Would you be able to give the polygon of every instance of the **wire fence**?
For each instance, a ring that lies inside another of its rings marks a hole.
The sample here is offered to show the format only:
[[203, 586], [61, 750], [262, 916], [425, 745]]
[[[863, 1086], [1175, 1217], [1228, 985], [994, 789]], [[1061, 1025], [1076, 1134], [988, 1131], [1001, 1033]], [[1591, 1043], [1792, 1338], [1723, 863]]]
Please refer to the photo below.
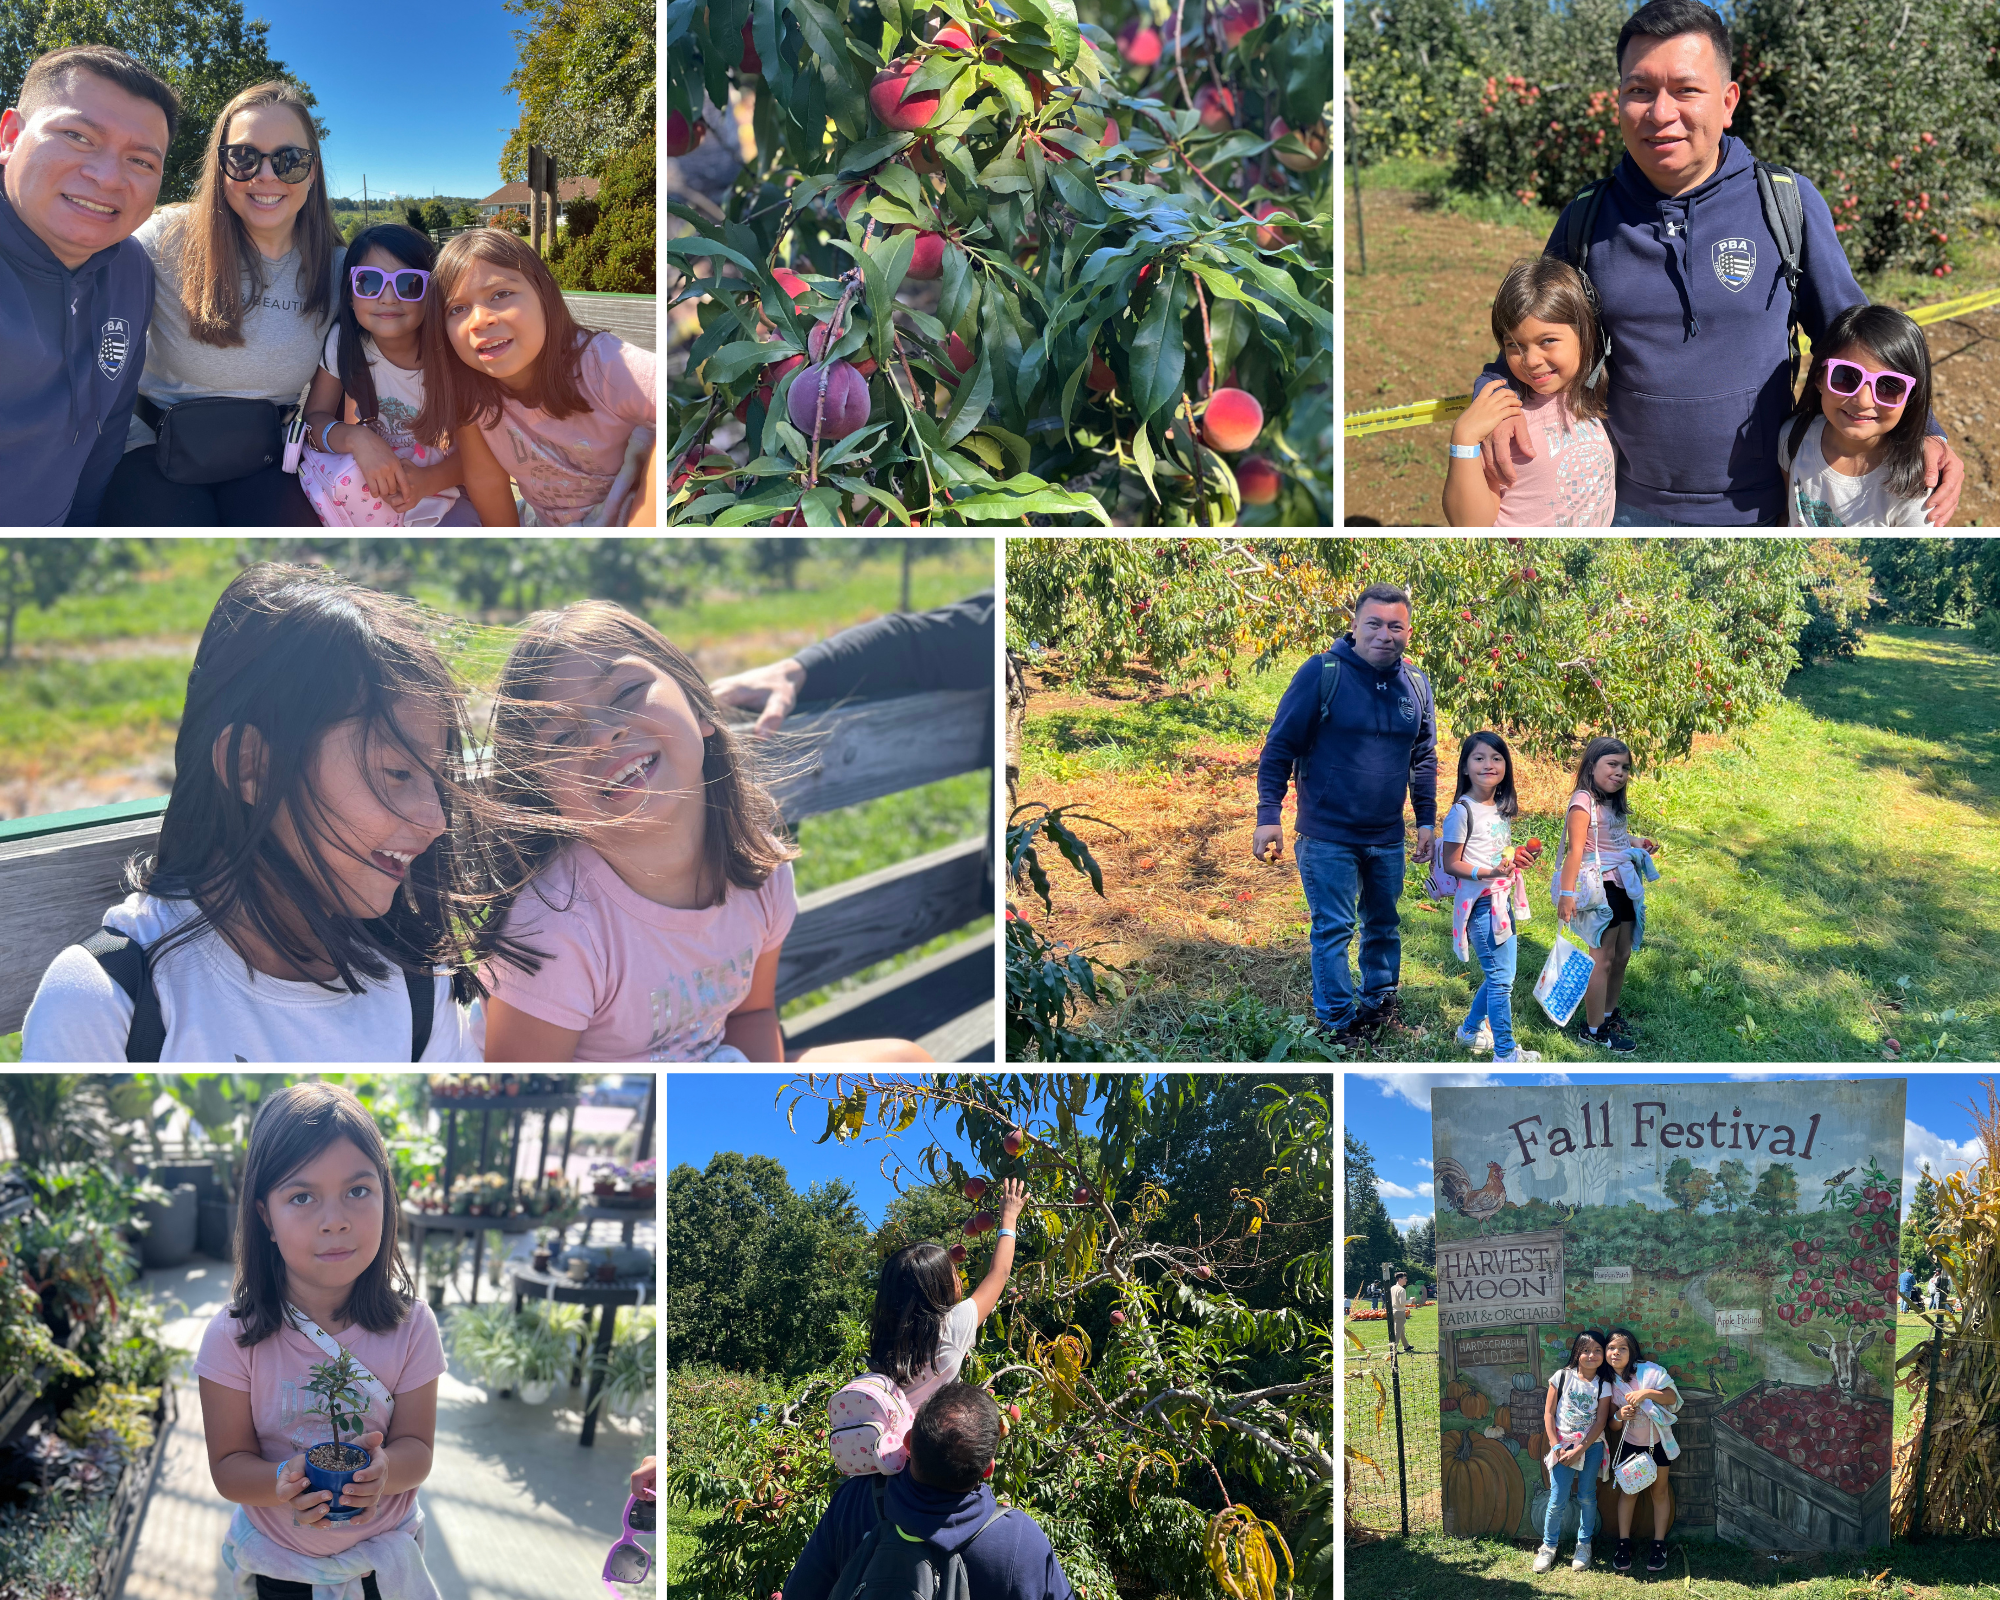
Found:
[[1390, 1345], [1358, 1353], [1349, 1346], [1345, 1371], [1346, 1443], [1374, 1464], [1374, 1468], [1351, 1461], [1353, 1520], [1362, 1526], [1389, 1534], [1442, 1526], [1439, 1369], [1435, 1351], [1411, 1355]]

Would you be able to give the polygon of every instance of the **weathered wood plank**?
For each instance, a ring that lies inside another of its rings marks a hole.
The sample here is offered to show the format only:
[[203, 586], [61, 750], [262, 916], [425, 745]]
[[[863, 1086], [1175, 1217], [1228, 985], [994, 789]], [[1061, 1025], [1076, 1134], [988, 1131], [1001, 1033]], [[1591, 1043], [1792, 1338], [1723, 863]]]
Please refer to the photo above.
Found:
[[799, 914], [785, 942], [780, 963], [777, 996], [781, 1005], [992, 913], [992, 896], [986, 869], [987, 843], [974, 838], [801, 897]]
[[[788, 1049], [881, 1037], [909, 1038], [925, 1044], [937, 1060], [994, 1060], [994, 930], [990, 929], [819, 1006], [784, 1025]], [[975, 1012], [984, 1012], [985, 1026], [981, 1030]]]
[[0, 1035], [17, 1030], [46, 966], [63, 947], [87, 937], [99, 927], [105, 909], [122, 898], [122, 870], [129, 855], [152, 850], [159, 830], [155, 819], [134, 819], [90, 829], [0, 845], [0, 955]]
[[657, 297], [624, 297], [565, 290], [563, 297], [572, 316], [579, 325], [598, 331], [607, 331], [630, 343], [651, 351], [657, 351], [659, 316]]
[[863, 702], [792, 721], [771, 742], [769, 784], [788, 819], [829, 811], [993, 765], [993, 697], [988, 690], [925, 693]]

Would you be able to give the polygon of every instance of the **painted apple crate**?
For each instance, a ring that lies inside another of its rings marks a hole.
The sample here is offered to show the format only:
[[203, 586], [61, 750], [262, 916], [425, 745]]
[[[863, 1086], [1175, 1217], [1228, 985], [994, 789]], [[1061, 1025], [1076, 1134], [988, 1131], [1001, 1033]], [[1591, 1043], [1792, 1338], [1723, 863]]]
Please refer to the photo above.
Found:
[[1669, 1468], [1676, 1508], [1675, 1531], [1711, 1530], [1716, 1521], [1714, 1423], [1717, 1412], [1726, 1404], [1723, 1396], [1689, 1387], [1681, 1389], [1682, 1399], [1673, 1433], [1682, 1453]]
[[[1863, 1549], [1889, 1543], [1890, 1472], [1886, 1470], [1860, 1494], [1846, 1492], [1754, 1442], [1731, 1421], [1732, 1414], [1740, 1416], [1754, 1398], [1797, 1386], [1764, 1380], [1736, 1398], [1711, 1421], [1715, 1471], [1715, 1520], [1717, 1537], [1761, 1548], [1796, 1550]], [[1888, 1401], [1862, 1400], [1862, 1405], [1882, 1408], [1882, 1437], [1889, 1437], [1892, 1412]]]

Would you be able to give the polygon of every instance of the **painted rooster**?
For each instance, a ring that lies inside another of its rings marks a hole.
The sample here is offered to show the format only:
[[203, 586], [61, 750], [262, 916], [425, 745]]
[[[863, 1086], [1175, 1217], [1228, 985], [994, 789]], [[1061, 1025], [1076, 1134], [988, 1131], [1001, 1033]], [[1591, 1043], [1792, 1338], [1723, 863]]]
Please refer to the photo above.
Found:
[[1488, 1162], [1486, 1184], [1475, 1189], [1468, 1171], [1456, 1160], [1446, 1156], [1437, 1162], [1435, 1172], [1438, 1191], [1449, 1205], [1461, 1215], [1476, 1222], [1483, 1221], [1496, 1213], [1506, 1203], [1503, 1170], [1498, 1162]]

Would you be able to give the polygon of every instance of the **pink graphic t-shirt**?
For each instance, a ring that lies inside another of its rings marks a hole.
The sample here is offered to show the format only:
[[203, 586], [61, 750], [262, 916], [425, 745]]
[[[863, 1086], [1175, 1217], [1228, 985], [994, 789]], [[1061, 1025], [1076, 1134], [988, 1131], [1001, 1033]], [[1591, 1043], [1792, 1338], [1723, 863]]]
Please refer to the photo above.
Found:
[[[327, 1359], [319, 1346], [288, 1325], [246, 1350], [235, 1342], [241, 1325], [224, 1309], [209, 1320], [193, 1369], [197, 1377], [249, 1393], [260, 1452], [275, 1474], [279, 1464], [333, 1438], [325, 1416], [308, 1413], [318, 1400], [303, 1389], [311, 1368]], [[419, 1299], [396, 1330], [378, 1335], [356, 1324], [329, 1335], [379, 1380], [392, 1396], [423, 1388], [447, 1370], [438, 1327], [430, 1306]], [[272, 1506], [243, 1507], [253, 1525], [280, 1545], [310, 1557], [336, 1554], [399, 1524], [413, 1505], [417, 1490], [383, 1496], [375, 1513], [346, 1523], [294, 1527], [288, 1510]], [[391, 1415], [378, 1400], [372, 1400], [360, 1430], [390, 1433]]]
[[483, 974], [495, 998], [554, 1026], [581, 1031], [574, 1059], [581, 1061], [695, 1061], [709, 1059], [721, 1044], [727, 1017], [747, 1000], [758, 958], [781, 947], [798, 911], [791, 863], [784, 863], [755, 891], [731, 887], [721, 905], [696, 911], [654, 904], [624, 883], [595, 850], [578, 842], [569, 846], [533, 886], [522, 893], [509, 914], [505, 931], [548, 957], [533, 975], [497, 960]]
[[582, 357], [579, 374], [581, 392], [588, 403], [587, 410], [560, 419], [508, 397], [497, 421], [480, 429], [498, 464], [512, 476], [524, 497], [547, 526], [572, 526], [607, 497], [619, 472], [634, 427], [656, 425], [656, 356], [607, 332], [593, 336]]
[[1616, 504], [1614, 451], [1602, 420], [1572, 418], [1566, 395], [1527, 396], [1522, 410], [1536, 453], [1531, 461], [1516, 460], [1517, 480], [1513, 487], [1503, 492], [1495, 526], [1534, 527], [1603, 527], [1611, 525]]

